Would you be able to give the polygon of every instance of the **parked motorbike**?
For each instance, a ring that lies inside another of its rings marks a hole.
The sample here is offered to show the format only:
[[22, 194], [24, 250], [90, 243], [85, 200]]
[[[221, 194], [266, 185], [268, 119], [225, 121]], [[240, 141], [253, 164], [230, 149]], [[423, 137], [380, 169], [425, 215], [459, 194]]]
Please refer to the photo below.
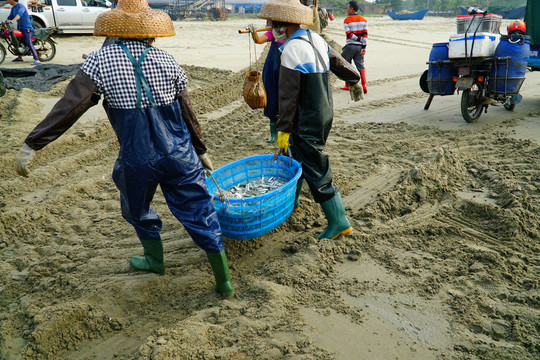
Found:
[[[513, 86], [510, 92], [511, 83], [514, 79], [506, 77], [504, 73], [500, 74], [500, 69], [498, 77], [494, 76], [494, 68], [497, 64], [497, 60], [489, 58], [475, 60], [471, 62], [456, 62], [456, 66], [459, 78], [457, 79], [456, 88], [463, 91], [461, 101], [461, 110], [463, 118], [468, 122], [474, 122], [479, 118], [482, 113], [487, 111], [489, 105], [502, 105], [506, 110], [513, 111], [517, 103], [520, 103], [522, 97], [518, 93], [524, 78], [520, 79], [519, 86]], [[504, 61], [508, 63], [511, 57], [506, 58], [499, 58], [499, 62]], [[499, 86], [494, 86], [498, 82]]]
[[483, 112], [487, 112], [489, 105], [501, 105], [507, 110], [512, 111], [522, 98], [519, 91], [525, 79], [526, 67], [529, 55], [529, 37], [524, 35], [503, 35], [500, 42], [495, 51], [495, 55], [491, 56], [460, 58], [448, 59], [448, 43], [435, 43], [430, 54], [429, 69], [424, 72], [420, 79], [420, 88], [430, 95], [423, 109], [428, 110], [434, 95], [451, 95], [462, 90], [461, 103], [461, 112], [464, 119], [470, 123], [475, 122]]
[[[0, 22], [0, 38], [4, 40], [7, 45], [7, 48], [0, 42], [0, 64], [4, 62], [8, 51], [15, 56], [32, 56], [30, 49], [25, 43], [23, 37], [23, 33], [19, 30], [10, 28], [8, 23], [4, 22]], [[55, 41], [51, 38], [51, 34], [56, 30], [53, 28], [36, 28], [32, 40], [40, 61], [45, 62], [52, 60], [54, 57], [56, 52]]]

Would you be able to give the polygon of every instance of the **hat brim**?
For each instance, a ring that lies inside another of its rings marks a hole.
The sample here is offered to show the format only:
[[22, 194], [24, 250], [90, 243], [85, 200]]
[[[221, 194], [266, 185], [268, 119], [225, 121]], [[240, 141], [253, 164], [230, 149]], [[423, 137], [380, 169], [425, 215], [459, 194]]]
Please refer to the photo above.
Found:
[[311, 8], [295, 2], [288, 3], [270, 2], [265, 2], [262, 7], [258, 17], [259, 18], [280, 22], [308, 25], [313, 25], [313, 12]]
[[94, 33], [95, 36], [101, 36], [127, 38], [150, 38], [174, 36], [175, 34], [174, 26], [168, 14], [158, 10], [150, 9], [138, 13], [126, 12], [117, 8], [99, 15], [95, 22]]

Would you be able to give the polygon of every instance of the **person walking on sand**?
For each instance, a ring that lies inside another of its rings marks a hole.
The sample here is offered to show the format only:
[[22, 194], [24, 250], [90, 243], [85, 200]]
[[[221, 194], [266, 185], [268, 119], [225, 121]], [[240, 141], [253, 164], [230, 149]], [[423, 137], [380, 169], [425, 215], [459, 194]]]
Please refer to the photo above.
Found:
[[[272, 30], [267, 31], [262, 35], [258, 35], [252, 23], [248, 27], [254, 42], [258, 44], [263, 44], [267, 42], [271, 43], [263, 68], [262, 75], [263, 84], [266, 91], [267, 99], [267, 104], [264, 110], [264, 115], [270, 120], [270, 137], [265, 141], [269, 143], [274, 143], [277, 139], [278, 134], [276, 127], [276, 123], [279, 116], [278, 95], [278, 87], [280, 63], [280, 54], [279, 47], [283, 44], [286, 39], [285, 34]], [[268, 21], [269, 25], [271, 25], [271, 21]]]
[[103, 105], [120, 144], [119, 155], [113, 170], [113, 179], [120, 192], [122, 217], [133, 226], [144, 249], [144, 256], [133, 256], [130, 262], [135, 269], [164, 274], [165, 268], [160, 233], [163, 224], [158, 216], [149, 206], [159, 184], [170, 210], [183, 225], [196, 244], [206, 252], [215, 277], [217, 291], [227, 298], [235, 293], [230, 277], [220, 224], [205, 183], [204, 168], [213, 168], [201, 138], [199, 124], [192, 110], [186, 88], [188, 78], [172, 55], [151, 45], [155, 37], [175, 36], [174, 26], [169, 16], [164, 12], [151, 9], [146, 0], [122, 0], [116, 9], [100, 14], [95, 23], [94, 35], [120, 38], [117, 42], [89, 54], [76, 76], [68, 85], [64, 95], [45, 118], [27, 137], [15, 158], [15, 169], [19, 175], [28, 176], [28, 165], [36, 152], [59, 137], [68, 129], [91, 107], [98, 103], [100, 96], [104, 97]]
[[[17, 21], [18, 25], [18, 29], [23, 33], [23, 39], [25, 43], [29, 48], [32, 54], [34, 60], [32, 65], [39, 65], [40, 63], [38, 55], [32, 42], [34, 32], [34, 28], [31, 20], [28, 13], [26, 6], [19, 2], [19, 0], [8, 0], [7, 2], [12, 6], [11, 10], [6, 22], [11, 23]], [[19, 56], [12, 61], [14, 62], [22, 62], [23, 60], [21, 56]]]
[[333, 108], [329, 74], [330, 70], [343, 80], [347, 81], [350, 85], [351, 98], [355, 101], [362, 99], [362, 89], [358, 82], [360, 77], [356, 69], [327, 44], [324, 39], [313, 31], [300, 28], [300, 24], [313, 25], [313, 13], [311, 9], [303, 5], [297, 0], [269, 0], [263, 4], [258, 17], [272, 21], [272, 25], [276, 32], [286, 34], [287, 40], [280, 48], [282, 52], [278, 92], [279, 96], [279, 118], [277, 122], [279, 148], [286, 153], [289, 147], [292, 155], [302, 166], [302, 178], [298, 181], [294, 207], [295, 212], [299, 210], [299, 196], [305, 179], [316, 202], [320, 203], [328, 222], [328, 227], [317, 237], [333, 239], [340, 235], [348, 233], [353, 230], [346, 215], [341, 195], [333, 184], [328, 155], [322, 152], [331, 129], [333, 117]]
[[[344, 21], [344, 26], [346, 37], [346, 44], [344, 47], [341, 55], [349, 62], [353, 60], [361, 76], [361, 82], [364, 93], [367, 93], [366, 71], [364, 65], [364, 55], [366, 54], [366, 50], [368, 34], [368, 29], [367, 20], [362, 16], [357, 13], [359, 8], [357, 1], [353, 0], [348, 2], [347, 13], [349, 15]], [[345, 90], [349, 90], [347, 83], [339, 89]]]

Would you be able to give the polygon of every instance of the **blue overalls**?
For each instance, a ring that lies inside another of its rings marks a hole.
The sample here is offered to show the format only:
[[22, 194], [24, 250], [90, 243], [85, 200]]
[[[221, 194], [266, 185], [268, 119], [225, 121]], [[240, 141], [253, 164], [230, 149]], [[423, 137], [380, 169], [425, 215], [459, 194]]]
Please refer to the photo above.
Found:
[[[111, 124], [115, 131], [120, 145], [119, 155], [113, 169], [113, 179], [121, 194], [121, 202], [122, 216], [135, 228], [139, 239], [161, 241], [160, 234], [162, 223], [159, 217], [149, 206], [159, 183], [169, 208], [174, 216], [181, 222], [196, 244], [208, 253], [219, 253], [224, 249], [222, 234], [217, 215], [206, 186], [203, 167], [191, 142], [190, 134], [182, 118], [180, 105], [177, 100], [168, 105], [157, 106], [154, 101], [148, 83], [143, 74], [140, 65], [151, 48], [149, 44], [138, 60], [135, 60], [125, 44], [119, 43], [135, 68], [135, 78], [137, 86], [137, 107], [133, 109], [110, 108], [105, 102], [104, 106]], [[141, 108], [141, 84], [152, 106], [147, 108]]]
[[279, 116], [278, 93], [278, 89], [281, 52], [279, 50], [280, 44], [273, 40], [269, 49], [266, 60], [263, 67], [262, 76], [263, 85], [264, 85], [267, 96], [267, 104], [264, 110], [264, 115], [269, 118], [271, 122], [276, 122]]

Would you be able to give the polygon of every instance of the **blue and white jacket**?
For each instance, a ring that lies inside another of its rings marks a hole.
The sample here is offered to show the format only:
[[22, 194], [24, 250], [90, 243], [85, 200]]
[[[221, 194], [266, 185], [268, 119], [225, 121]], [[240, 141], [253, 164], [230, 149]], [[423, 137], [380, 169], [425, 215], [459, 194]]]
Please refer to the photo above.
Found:
[[325, 129], [324, 133], [328, 132], [331, 126], [333, 115], [332, 95], [329, 78], [329, 69], [341, 79], [353, 84], [358, 82], [359, 78], [358, 72], [317, 34], [310, 30], [298, 29], [291, 36], [280, 48], [282, 52], [279, 85], [279, 100], [280, 114], [277, 126], [278, 131], [303, 133], [312, 131], [319, 132], [321, 128]]

